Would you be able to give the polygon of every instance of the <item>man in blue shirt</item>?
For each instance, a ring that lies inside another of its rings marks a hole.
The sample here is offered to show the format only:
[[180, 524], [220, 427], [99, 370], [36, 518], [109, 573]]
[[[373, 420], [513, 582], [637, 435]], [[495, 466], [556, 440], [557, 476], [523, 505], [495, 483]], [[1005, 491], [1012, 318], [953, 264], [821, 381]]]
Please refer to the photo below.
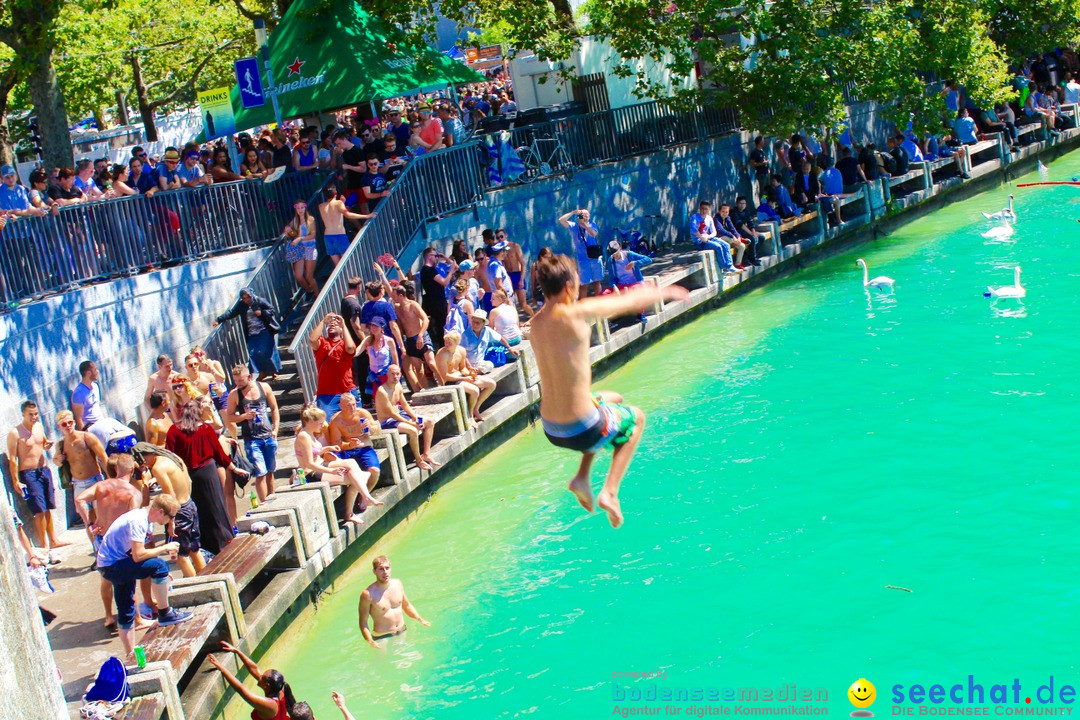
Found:
[[10, 165], [4, 165], [0, 170], [3, 182], [0, 186], [0, 210], [3, 214], [21, 216], [19, 217], [41, 216], [49, 213], [48, 208], [34, 208], [30, 202], [26, 188], [17, 184], [17, 177], [15, 168]]
[[166, 149], [165, 155], [162, 162], [158, 163], [154, 170], [160, 190], [168, 190], [179, 189], [182, 185], [182, 181], [178, 173], [177, 168], [179, 164], [179, 153], [175, 148], [171, 147]]
[[200, 162], [200, 154], [196, 151], [191, 151], [184, 159], [183, 164], [176, 169], [176, 173], [184, 187], [192, 188], [202, 184], [210, 185], [212, 182], [212, 177], [205, 172]]
[[[399, 349], [404, 349], [404, 343], [394, 305], [384, 298], [384, 283], [379, 281], [370, 281], [365, 287], [367, 299], [362, 306], [360, 312], [360, 322], [363, 327], [370, 324], [375, 317], [381, 317], [385, 322], [388, 329], [396, 341]], [[381, 279], [386, 280], [381, 268], [377, 268]]]
[[710, 249], [715, 252], [722, 271], [726, 274], [736, 274], [740, 272], [734, 268], [729, 243], [717, 240], [717, 230], [711, 212], [711, 203], [703, 200], [699, 202], [699, 211], [692, 216], [690, 222], [690, 233], [696, 246], [700, 249]]
[[840, 215], [840, 204], [835, 199], [844, 194], [844, 185], [841, 173], [833, 165], [831, 157], [822, 154], [818, 159], [819, 164], [823, 169], [819, 177], [819, 183], [822, 194], [820, 198], [823, 210], [831, 215], [829, 222], [834, 226], [839, 226], [842, 222]]

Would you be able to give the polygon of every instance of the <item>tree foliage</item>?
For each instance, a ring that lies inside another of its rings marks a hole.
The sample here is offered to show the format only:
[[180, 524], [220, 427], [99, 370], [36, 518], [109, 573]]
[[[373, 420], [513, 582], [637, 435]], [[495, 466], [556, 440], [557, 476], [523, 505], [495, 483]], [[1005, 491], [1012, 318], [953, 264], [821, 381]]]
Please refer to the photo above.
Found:
[[1033, 54], [1057, 47], [1075, 46], [1080, 40], [1080, 0], [985, 0], [983, 11], [989, 22], [989, 37], [996, 42], [1010, 62], [1019, 62]]

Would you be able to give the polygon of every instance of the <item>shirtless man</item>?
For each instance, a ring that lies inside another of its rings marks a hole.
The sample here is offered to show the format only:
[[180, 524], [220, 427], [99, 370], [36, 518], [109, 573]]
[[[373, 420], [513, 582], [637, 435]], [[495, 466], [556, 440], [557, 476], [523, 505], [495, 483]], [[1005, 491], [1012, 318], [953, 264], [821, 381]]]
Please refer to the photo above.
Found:
[[[336, 454], [339, 459], [346, 460], [352, 459], [358, 464], [361, 471], [369, 473], [366, 485], [369, 495], [376, 487], [381, 470], [381, 466], [370, 438], [382, 434], [379, 426], [372, 415], [366, 410], [359, 407], [355, 398], [350, 392], [341, 396], [340, 409], [330, 420], [327, 433], [330, 445], [337, 445], [340, 449]], [[360, 511], [366, 510], [366, 504], [361, 496]]]
[[325, 201], [319, 204], [318, 209], [324, 225], [324, 239], [326, 250], [335, 265], [339, 262], [342, 255], [347, 251], [350, 240], [345, 231], [343, 221], [345, 217], [354, 220], [365, 220], [374, 217], [374, 213], [368, 214], [354, 213], [348, 210], [335, 185], [331, 183], [324, 190]]
[[510, 277], [514, 295], [518, 308], [523, 309], [530, 318], [535, 314], [527, 302], [524, 282], [526, 266], [522, 249], [518, 243], [509, 240], [505, 229], [501, 228], [496, 231], [496, 243], [506, 243], [507, 249], [504, 261], [504, 266]]
[[[403, 634], [406, 629], [404, 615], [411, 617], [426, 627], [430, 627], [431, 623], [423, 619], [407, 598], [401, 580], [391, 579], [391, 564], [385, 556], [379, 556], [373, 559], [373, 571], [377, 579], [363, 591], [359, 603], [359, 625], [364, 638], [372, 648], [382, 650], [377, 640]], [[368, 623], [369, 614], [373, 620], [373, 627], [369, 630]]]
[[174, 424], [170, 413], [171, 407], [169, 395], [155, 390], [149, 398], [148, 403], [150, 410], [150, 415], [146, 421], [144, 428], [144, 435], [149, 443], [162, 447], [165, 445], [168, 429]]
[[405, 337], [405, 375], [411, 387], [416, 391], [427, 388], [425, 365], [437, 383], [438, 375], [435, 366], [434, 350], [428, 330], [429, 317], [420, 304], [415, 299], [415, 285], [410, 281], [404, 281], [393, 289], [393, 301], [399, 324]]
[[52, 448], [54, 443], [45, 436], [38, 406], [30, 399], [21, 404], [23, 421], [8, 433], [7, 450], [9, 469], [16, 493], [24, 497], [33, 515], [33, 525], [39, 547], [48, 551], [50, 562], [58, 561], [52, 552], [53, 548], [64, 546], [68, 544], [57, 539], [50, 510], [55, 509], [55, 487], [51, 471], [46, 462], [46, 452]]
[[466, 349], [460, 346], [461, 334], [455, 330], [444, 334], [444, 345], [436, 354], [436, 367], [440, 381], [444, 384], [460, 384], [466, 392], [471, 422], [482, 422], [484, 419], [480, 412], [480, 407], [496, 388], [496, 382], [480, 374], [468, 362]]
[[189, 357], [194, 356], [198, 361], [198, 372], [211, 374], [214, 379], [209, 391], [213, 403], [219, 412], [224, 412], [227, 400], [228, 389], [225, 383], [226, 375], [223, 365], [220, 361], [209, 359], [205, 350], [200, 346], [196, 345], [191, 350]]
[[214, 374], [200, 370], [200, 360], [192, 353], [186, 356], [184, 360], [185, 365], [184, 374], [192, 384], [204, 394], [209, 395], [212, 386], [216, 379]]
[[191, 480], [182, 459], [166, 449], [147, 443], [137, 443], [132, 450], [132, 454], [141, 471], [150, 473], [163, 492], [174, 496], [181, 505], [173, 520], [169, 529], [170, 540], [178, 543], [178, 553], [176, 561], [184, 577], [193, 577], [206, 565], [201, 552], [198, 509], [191, 499]]
[[[131, 476], [135, 463], [129, 454], [119, 454], [108, 459], [107, 470], [110, 477], [95, 484], [76, 496], [75, 500], [78, 505], [92, 505], [95, 513], [95, 522], [89, 527], [95, 551], [101, 537], [119, 516], [142, 505], [143, 495], [142, 491], [131, 483]], [[116, 631], [116, 623], [113, 611], [113, 585], [102, 577], [100, 585], [100, 593], [105, 612], [104, 626], [106, 630]], [[153, 624], [142, 620], [141, 615], [136, 615], [137, 628], [142, 629]]]
[[531, 340], [543, 387], [550, 389], [541, 396], [540, 414], [545, 432], [551, 444], [584, 453], [578, 471], [569, 484], [569, 489], [588, 512], [593, 512], [594, 499], [590, 483], [590, 468], [596, 453], [610, 443], [614, 450], [612, 463], [597, 502], [606, 511], [611, 525], [616, 528], [624, 522], [617, 492], [644, 429], [645, 414], [636, 407], [620, 405], [623, 397], [611, 391], [591, 392], [592, 377], [589, 354], [592, 320], [636, 313], [660, 300], [678, 300], [688, 297], [688, 291], [676, 285], [660, 288], [646, 284], [618, 294], [579, 299], [579, 274], [574, 261], [562, 254], [537, 264], [537, 277], [546, 302], [531, 321]]
[[[76, 430], [74, 416], [70, 411], [60, 411], [55, 418], [62, 435], [62, 441], [57, 447], [54, 459], [57, 465], [68, 464], [70, 472], [74, 494], [77, 497], [98, 482], [105, 479], [104, 472], [107, 460], [104, 447], [97, 437], [87, 431]], [[92, 521], [89, 505], [76, 502], [76, 510], [84, 522], [89, 536], [93, 542], [94, 535], [91, 530]]]
[[174, 373], [173, 362], [166, 354], [160, 354], [156, 360], [156, 370], [149, 375], [144, 400], [144, 405], [149, 409], [149, 403], [151, 395], [156, 392], [162, 392], [167, 395], [171, 395], [171, 378]]
[[[401, 370], [396, 364], [391, 364], [388, 369], [386, 381], [379, 388], [375, 396], [375, 407], [380, 426], [384, 430], [395, 429], [406, 435], [418, 467], [423, 470], [431, 470], [436, 463], [431, 459], [430, 452], [435, 423], [425, 423], [407, 402], [400, 384]], [[419, 434], [423, 432], [423, 451], [419, 445]]]

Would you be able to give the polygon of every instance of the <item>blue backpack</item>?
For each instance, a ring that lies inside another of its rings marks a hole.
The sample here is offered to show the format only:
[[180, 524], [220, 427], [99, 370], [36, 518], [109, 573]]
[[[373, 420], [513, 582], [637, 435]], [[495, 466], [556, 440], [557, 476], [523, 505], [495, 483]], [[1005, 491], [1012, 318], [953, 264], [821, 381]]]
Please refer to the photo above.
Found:
[[130, 697], [126, 668], [118, 658], [110, 657], [104, 663], [99, 670], [92, 685], [83, 698], [85, 702], [104, 701], [110, 703], [123, 703], [128, 701]]

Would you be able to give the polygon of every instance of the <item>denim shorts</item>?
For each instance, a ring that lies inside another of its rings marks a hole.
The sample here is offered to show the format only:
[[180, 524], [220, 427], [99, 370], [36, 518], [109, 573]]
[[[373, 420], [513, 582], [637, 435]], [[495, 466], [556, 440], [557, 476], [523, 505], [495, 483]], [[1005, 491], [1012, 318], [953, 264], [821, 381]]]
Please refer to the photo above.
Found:
[[276, 455], [278, 448], [278, 441], [272, 437], [251, 440], [245, 440], [245, 451], [248, 458], [255, 469], [254, 475], [258, 477], [269, 474], [273, 474], [276, 470]]

